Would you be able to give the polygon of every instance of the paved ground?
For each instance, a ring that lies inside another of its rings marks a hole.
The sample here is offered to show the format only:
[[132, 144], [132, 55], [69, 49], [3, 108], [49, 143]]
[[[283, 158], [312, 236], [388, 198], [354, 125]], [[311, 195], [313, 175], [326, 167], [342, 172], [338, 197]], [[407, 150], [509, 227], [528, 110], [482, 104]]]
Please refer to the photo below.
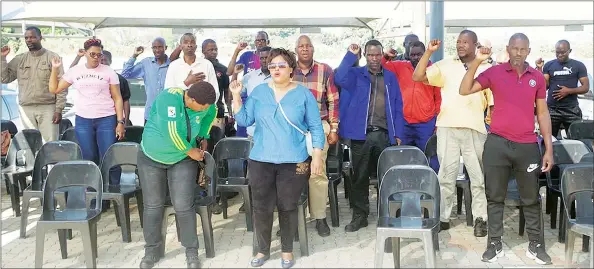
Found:
[[[439, 234], [440, 250], [437, 254], [437, 267], [467, 268], [488, 267], [564, 267], [564, 244], [557, 243], [557, 230], [550, 229], [550, 217], [545, 215], [545, 234], [547, 251], [553, 258], [553, 266], [539, 266], [525, 256], [527, 245], [527, 236], [518, 237], [518, 210], [513, 207], [508, 207], [505, 212], [504, 258], [500, 258], [496, 263], [488, 264], [481, 262], [480, 258], [486, 246], [486, 238], [475, 238], [471, 227], [465, 225], [464, 216], [452, 216], [453, 228]], [[307, 223], [310, 248], [310, 257], [301, 257], [298, 244], [295, 242], [296, 268], [374, 268], [376, 210], [372, 210], [370, 226], [355, 233], [344, 233], [344, 227], [350, 220], [350, 212], [340, 185], [339, 189], [340, 205], [340, 227], [332, 228], [332, 235], [323, 239], [317, 235], [313, 222]], [[200, 245], [200, 257], [205, 268], [248, 268], [251, 255], [252, 232], [246, 232], [244, 214], [238, 212], [240, 197], [231, 200], [230, 215], [226, 220], [220, 215], [214, 215], [213, 219], [216, 256], [210, 260], [205, 257], [201, 228], [198, 226]], [[138, 212], [135, 207], [131, 213], [132, 223], [132, 243], [122, 243], [120, 229], [116, 226], [114, 214], [112, 209], [103, 215], [99, 223], [98, 234], [98, 255], [97, 268], [137, 268], [143, 253], [143, 235], [139, 223]], [[29, 220], [27, 239], [19, 239], [19, 219], [14, 217], [10, 208], [10, 200], [2, 187], [2, 238], [2, 268], [34, 268], [35, 242], [35, 221], [40, 215], [39, 201], [32, 202]], [[43, 268], [76, 268], [85, 266], [80, 233], [75, 231], [73, 240], [68, 241], [68, 258], [63, 260], [60, 255], [57, 233], [53, 232], [46, 235]], [[176, 237], [174, 220], [170, 217], [169, 222], [166, 247], [166, 257], [157, 264], [157, 268], [185, 268], [185, 254]], [[404, 239], [401, 245], [402, 267], [425, 267], [423, 246], [418, 240]], [[589, 268], [589, 254], [581, 252], [581, 239], [576, 239], [574, 267]], [[274, 240], [272, 246], [273, 256], [263, 267], [268, 268], [280, 268], [280, 240]], [[384, 267], [393, 267], [392, 256], [387, 253], [384, 258]], [[275, 232], [278, 224], [275, 220]]]

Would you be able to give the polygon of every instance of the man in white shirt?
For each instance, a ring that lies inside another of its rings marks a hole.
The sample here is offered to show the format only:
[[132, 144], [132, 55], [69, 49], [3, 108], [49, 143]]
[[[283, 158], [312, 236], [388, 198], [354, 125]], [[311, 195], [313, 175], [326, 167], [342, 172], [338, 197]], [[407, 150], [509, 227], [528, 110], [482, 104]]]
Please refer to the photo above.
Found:
[[196, 57], [196, 48], [197, 50], [196, 37], [191, 33], [186, 33], [181, 37], [180, 42], [184, 56], [170, 63], [166, 76], [164, 87], [166, 89], [174, 87], [185, 89], [187, 89], [192, 85], [200, 81], [207, 81], [213, 86], [216, 94], [216, 100], [218, 100], [220, 94], [219, 92], [217, 78], [213, 64], [209, 61], [201, 57]]
[[[268, 60], [267, 60], [271, 47], [266, 46], [257, 50], [256, 54], [257, 53], [260, 59], [261, 68], [248, 73], [242, 78], [242, 83], [244, 87], [242, 90], [242, 94], [247, 93], [248, 97], [256, 87], [261, 84], [268, 82], [271, 78], [270, 72], [268, 69]], [[247, 133], [249, 137], [253, 136], [255, 129], [255, 124], [247, 128]]]

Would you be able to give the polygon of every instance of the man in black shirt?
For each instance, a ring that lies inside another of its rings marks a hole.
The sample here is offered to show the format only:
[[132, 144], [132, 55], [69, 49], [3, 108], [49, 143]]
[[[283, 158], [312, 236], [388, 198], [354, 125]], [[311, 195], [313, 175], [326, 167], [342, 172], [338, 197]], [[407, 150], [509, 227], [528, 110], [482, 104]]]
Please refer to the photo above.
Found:
[[405, 50], [403, 54], [398, 55], [395, 59], [396, 60], [409, 60], [409, 50], [410, 52], [409, 44], [413, 42], [419, 41], [419, 39], [417, 35], [411, 33], [411, 34], [406, 35], [403, 44], [403, 46]]
[[[568, 58], [571, 52], [570, 43], [566, 40], [560, 40], [555, 44], [556, 55], [556, 59], [550, 61], [545, 64], [541, 58], [536, 61], [537, 69], [543, 73], [548, 86], [547, 101], [552, 124], [552, 135], [557, 137], [561, 124], [567, 129], [575, 121], [582, 120], [582, 113], [578, 101], [577, 94], [586, 94], [589, 90], [589, 81], [586, 67], [582, 62]], [[578, 87], [578, 80], [582, 86]]]
[[[127, 126], [132, 126], [132, 122], [130, 120], [130, 104], [129, 100], [131, 97], [131, 93], [128, 81], [121, 74], [117, 73], [119, 79], [120, 91], [123, 99], [124, 111]], [[103, 57], [100, 63], [105, 65], [110, 66], [112, 62], [112, 53], [106, 50], [103, 50]]]
[[[230, 83], [229, 76], [226, 75], [227, 67], [223, 65], [219, 62], [217, 58], [218, 54], [218, 49], [217, 45], [215, 41], [211, 39], [205, 39], [202, 44], [202, 52], [204, 55], [205, 59], [209, 60], [213, 64], [217, 77], [220, 94], [216, 104], [218, 109], [217, 118], [224, 118], [225, 104], [227, 105], [227, 108], [230, 112], [231, 106], [231, 95], [229, 91], [229, 85]], [[225, 101], [223, 104], [223, 95]]]

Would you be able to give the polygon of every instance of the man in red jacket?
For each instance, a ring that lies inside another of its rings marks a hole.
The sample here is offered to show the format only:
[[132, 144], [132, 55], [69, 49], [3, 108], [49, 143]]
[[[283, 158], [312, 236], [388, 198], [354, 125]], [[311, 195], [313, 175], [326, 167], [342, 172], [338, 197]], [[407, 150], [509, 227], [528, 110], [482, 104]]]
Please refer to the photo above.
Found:
[[425, 45], [419, 41], [414, 41], [409, 44], [409, 50], [408, 60], [396, 61], [388, 61], [395, 56], [395, 51], [390, 49], [385, 53], [382, 62], [383, 67], [396, 74], [401, 90], [405, 123], [404, 124], [404, 136], [401, 140], [403, 145], [408, 145], [415, 146], [424, 151], [426, 143], [434, 133], [437, 115], [439, 114], [441, 102], [441, 97], [440, 88], [428, 85], [421, 82], [416, 82], [412, 80], [412, 75], [420, 59], [425, 51]]

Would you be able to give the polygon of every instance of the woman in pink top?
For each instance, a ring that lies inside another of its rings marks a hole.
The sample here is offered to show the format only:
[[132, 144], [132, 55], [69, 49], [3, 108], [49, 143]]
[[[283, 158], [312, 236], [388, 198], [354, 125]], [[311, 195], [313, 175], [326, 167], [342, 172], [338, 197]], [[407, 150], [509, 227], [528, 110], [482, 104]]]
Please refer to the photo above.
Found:
[[[123, 140], [125, 132], [125, 120], [123, 114], [123, 102], [119, 87], [119, 79], [115, 71], [108, 66], [100, 64], [103, 54], [101, 41], [97, 39], [89, 39], [84, 44], [85, 55], [87, 61], [85, 65], [78, 65], [69, 69], [58, 82], [58, 68], [62, 65], [61, 58], [53, 58], [52, 63], [52, 70], [49, 83], [49, 92], [56, 94], [72, 86], [76, 91], [74, 103], [76, 117], [74, 126], [77, 139], [81, 148], [84, 160], [93, 161], [99, 165], [108, 148], [118, 140]], [[111, 185], [120, 185], [119, 169], [113, 169], [109, 180]]]

